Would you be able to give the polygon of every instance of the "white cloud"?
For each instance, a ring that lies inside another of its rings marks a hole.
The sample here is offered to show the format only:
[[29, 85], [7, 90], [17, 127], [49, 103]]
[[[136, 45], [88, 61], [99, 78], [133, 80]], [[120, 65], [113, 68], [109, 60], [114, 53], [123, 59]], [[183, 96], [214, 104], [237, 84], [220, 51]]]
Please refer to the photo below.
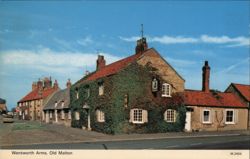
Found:
[[[53, 51], [47, 48], [42, 48], [40, 49], [35, 51], [27, 50], [12, 50], [1, 52], [0, 53], [0, 58], [1, 64], [2, 66], [21, 67], [25, 67], [25, 68], [30, 70], [35, 69], [46, 72], [55, 73], [62, 73], [74, 71], [74, 72], [79, 70], [79, 68], [83, 68], [85, 67], [90, 68], [94, 68], [96, 64], [97, 55], [95, 53], [91, 53], [69, 52], [59, 52]], [[100, 53], [105, 56], [107, 63], [110, 63], [116, 61], [120, 59], [120, 57], [114, 56], [110, 54], [106, 53]]]
[[[158, 37], [158, 36], [153, 37], [147, 36], [148, 41], [151, 42], [157, 42], [163, 44], [169, 45], [170, 44], [179, 44], [198, 43], [219, 44], [227, 44], [226, 47], [248, 46], [250, 46], [250, 42], [249, 37], [240, 36], [236, 37], [231, 37], [223, 35], [224, 36], [216, 36], [202, 35], [199, 37], [194, 37], [176, 36], [171, 36], [166, 35]], [[119, 37], [121, 40], [129, 42], [134, 42], [139, 39], [141, 38], [137, 36], [133, 36], [131, 37]]]
[[93, 39], [92, 41], [91, 37], [84, 37], [86, 38], [77, 40], [77, 42], [79, 45], [86, 46], [93, 43]]
[[218, 72], [219, 74], [224, 73], [228, 73], [241, 65], [242, 65], [246, 64], [248, 67], [250, 60], [250, 58], [245, 58], [247, 59], [244, 59], [237, 63], [233, 64], [222, 70]]
[[229, 46], [249, 46], [250, 44], [249, 38], [241, 36], [233, 38], [231, 38], [227, 36], [223, 36], [217, 37], [219, 36], [214, 36], [202, 35], [201, 38], [200, 38], [202, 42], [206, 43], [223, 44], [232, 44]]
[[166, 61], [167, 61], [172, 65], [176, 67], [183, 67], [183, 68], [188, 66], [192, 66], [196, 64], [197, 64], [197, 62], [189, 60], [177, 59], [168, 57], [164, 59], [166, 59]]
[[198, 41], [198, 39], [189, 37], [178, 36], [174, 37], [168, 36], [164, 35], [166, 36], [158, 37], [153, 37], [149, 38], [149, 41], [154, 42], [158, 42], [164, 44], [171, 44], [186, 43], [197, 43]]

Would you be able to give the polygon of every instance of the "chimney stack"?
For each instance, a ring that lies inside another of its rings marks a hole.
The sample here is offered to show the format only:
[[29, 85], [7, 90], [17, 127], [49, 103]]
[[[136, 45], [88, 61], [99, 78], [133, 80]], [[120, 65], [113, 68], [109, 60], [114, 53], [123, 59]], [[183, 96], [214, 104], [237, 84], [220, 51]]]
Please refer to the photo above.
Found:
[[53, 87], [54, 89], [58, 89], [59, 88], [57, 80], [54, 81], [54, 86]]
[[136, 54], [140, 54], [147, 50], [148, 48], [147, 41], [146, 43], [146, 38], [144, 37], [140, 38], [142, 39], [137, 40], [137, 45], [135, 49]]
[[209, 92], [209, 84], [210, 72], [210, 68], [208, 64], [208, 61], [205, 61], [205, 63], [202, 69], [203, 73], [202, 74], [202, 91], [207, 92]]
[[37, 82], [33, 82], [32, 85], [32, 91], [36, 89], [37, 87]]
[[40, 79], [40, 77], [37, 83], [37, 88], [40, 90], [44, 89], [43, 88], [43, 83]]
[[98, 55], [97, 63], [96, 70], [99, 70], [103, 68], [104, 67], [105, 67], [106, 62], [103, 55]]
[[71, 82], [69, 78], [66, 84], [67, 88], [70, 88], [71, 86]]

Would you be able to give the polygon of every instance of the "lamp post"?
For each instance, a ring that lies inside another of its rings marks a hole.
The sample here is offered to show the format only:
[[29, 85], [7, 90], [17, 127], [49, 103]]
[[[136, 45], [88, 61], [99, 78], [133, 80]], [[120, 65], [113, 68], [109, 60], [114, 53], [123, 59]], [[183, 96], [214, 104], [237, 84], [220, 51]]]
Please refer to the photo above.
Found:
[[82, 108], [86, 110], [88, 115], [88, 125], [87, 130], [91, 130], [90, 116], [90, 113], [89, 106], [85, 103]]

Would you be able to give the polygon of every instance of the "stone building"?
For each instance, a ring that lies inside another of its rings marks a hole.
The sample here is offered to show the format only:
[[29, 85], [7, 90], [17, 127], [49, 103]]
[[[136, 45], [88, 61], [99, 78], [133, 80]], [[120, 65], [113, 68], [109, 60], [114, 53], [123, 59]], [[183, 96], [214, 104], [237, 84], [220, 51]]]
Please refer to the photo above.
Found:
[[68, 87], [65, 89], [56, 91], [53, 95], [52, 94], [44, 104], [43, 113], [44, 111], [45, 117], [44, 121], [47, 123], [63, 124], [66, 126], [70, 126], [71, 124], [71, 113], [69, 105], [70, 103], [70, 91], [71, 83], [69, 79], [66, 85]]
[[153, 48], [148, 48], [146, 38], [144, 38], [137, 40], [137, 45], [135, 49], [135, 54], [115, 62], [107, 65], [104, 56], [98, 55], [96, 70], [94, 72], [90, 73], [72, 85], [70, 95], [71, 99], [70, 103], [72, 114], [72, 127], [75, 127], [107, 133], [128, 133], [132, 132], [143, 133], [155, 132], [180, 131], [183, 129], [185, 120], [185, 109], [183, 103], [181, 92], [184, 92], [184, 80], [170, 64]]
[[46, 99], [55, 92], [60, 89], [56, 79], [52, 87], [52, 83], [51, 78], [48, 78], [46, 77], [42, 80], [39, 79], [37, 82], [33, 82], [32, 86], [32, 90], [17, 103], [17, 108], [19, 111], [19, 115], [18, 113], [19, 119], [32, 120], [41, 120], [45, 117], [43, 111], [42, 112], [43, 106], [43, 104]]
[[225, 91], [225, 92], [229, 92], [233, 93], [238, 96], [243, 103], [248, 106], [248, 129], [250, 129], [250, 85], [241, 84], [231, 83]]
[[205, 64], [202, 69], [202, 91], [194, 90], [185, 90], [185, 94], [184, 98], [185, 104], [187, 108], [185, 130], [188, 131], [212, 131], [235, 130], [243, 130], [247, 129], [247, 123], [248, 113], [246, 104], [243, 103], [238, 96], [233, 93], [214, 91], [215, 90], [210, 90], [209, 85], [210, 72], [210, 68], [207, 61], [205, 61]]
[[0, 99], [0, 114], [6, 113], [7, 111], [6, 102], [7, 101], [1, 98]]

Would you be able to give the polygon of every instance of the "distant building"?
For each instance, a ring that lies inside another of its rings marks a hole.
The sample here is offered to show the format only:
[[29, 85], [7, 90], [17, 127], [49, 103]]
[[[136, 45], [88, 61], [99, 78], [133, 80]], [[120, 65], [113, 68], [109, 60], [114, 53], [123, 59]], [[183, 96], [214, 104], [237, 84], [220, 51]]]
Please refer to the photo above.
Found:
[[203, 73], [202, 74], [202, 91], [194, 90], [185, 90], [185, 104], [187, 108], [185, 131], [213, 131], [234, 130], [243, 130], [247, 129], [247, 124], [248, 112], [246, 104], [242, 102], [238, 96], [234, 93], [224, 93], [217, 91], [210, 90], [209, 85], [210, 68], [207, 61], [205, 61], [205, 64], [202, 69]]
[[6, 113], [7, 109], [6, 104], [6, 100], [5, 100], [1, 98], [0, 99], [0, 114], [5, 113]]
[[71, 126], [71, 111], [69, 106], [70, 102], [70, 91], [71, 83], [69, 79], [66, 85], [67, 87], [68, 88], [61, 90], [57, 90], [54, 94], [50, 96], [46, 102], [45, 101], [43, 111], [45, 115], [45, 117], [44, 121], [47, 123], [63, 124], [66, 126]]
[[70, 103], [72, 114], [72, 127], [76, 127], [91, 130], [107, 133], [144, 133], [157, 132], [178, 131], [182, 131], [184, 126], [185, 118], [181, 115], [185, 114], [183, 102], [181, 95], [184, 90], [184, 80], [170, 64], [153, 48], [148, 48], [146, 38], [143, 37], [137, 41], [137, 45], [135, 49], [135, 54], [115, 62], [107, 65], [104, 56], [100, 55], [98, 56], [96, 69], [94, 72], [88, 74], [73, 85], [72, 84], [70, 95]]
[[243, 102], [248, 106], [248, 129], [250, 129], [250, 85], [241, 84], [231, 83], [227, 89], [226, 88], [225, 92], [229, 92], [233, 93], [238, 96], [241, 100]]
[[17, 103], [18, 106], [17, 107], [19, 113], [19, 117], [20, 119], [31, 120], [40, 120], [44, 118], [45, 117], [43, 111], [42, 112], [43, 107], [43, 103], [45, 102], [47, 98], [55, 92], [60, 89], [56, 79], [52, 87], [52, 83], [51, 78], [48, 78], [46, 77], [42, 80], [39, 79], [37, 82], [33, 82], [32, 86], [32, 90]]

